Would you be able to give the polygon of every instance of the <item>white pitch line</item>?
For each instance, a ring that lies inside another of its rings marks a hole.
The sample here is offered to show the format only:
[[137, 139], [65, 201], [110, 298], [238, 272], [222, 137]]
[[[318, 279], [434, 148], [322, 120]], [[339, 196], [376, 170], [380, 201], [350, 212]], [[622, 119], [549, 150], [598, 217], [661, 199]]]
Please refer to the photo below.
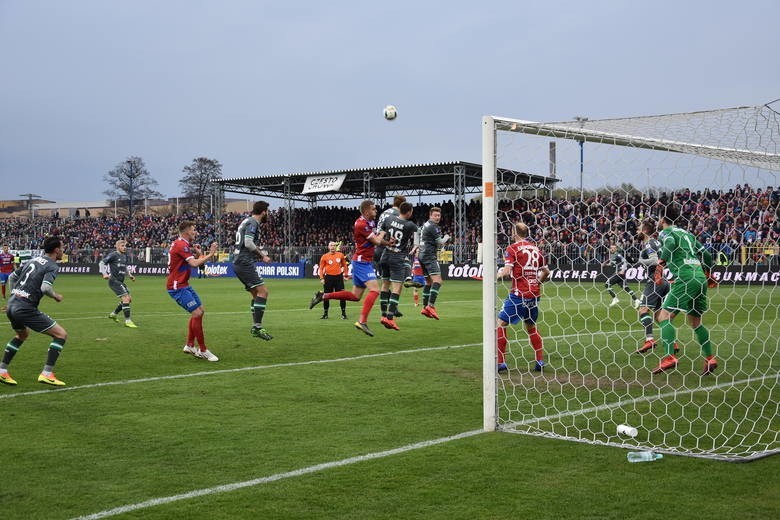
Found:
[[413, 353], [464, 348], [481, 345], [481, 343], [446, 346], [428, 347], [415, 349], [369, 354], [349, 357], [282, 363], [244, 367], [180, 374], [125, 380], [104, 382], [77, 386], [27, 392], [22, 392], [14, 394], [0, 395], [0, 400], [16, 397], [57, 393], [78, 390], [142, 383], [224, 374], [248, 371], [322, 364], [345, 362]]
[[133, 504], [126, 505], [75, 518], [72, 520], [95, 520], [188, 499], [220, 493], [232, 492], [236, 490], [309, 474], [358, 463], [387, 457], [456, 440], [472, 437], [485, 432], [481, 430], [473, 430], [454, 435], [420, 442], [392, 449], [310, 466], [291, 471], [245, 481], [196, 490], [181, 494], [157, 498]]
[[639, 397], [602, 405], [571, 411], [562, 412], [538, 418], [532, 418], [521, 421], [513, 422], [507, 424], [507, 428], [514, 428], [520, 426], [559, 419], [576, 415], [588, 414], [621, 407], [625, 405], [648, 402], [660, 399], [673, 398], [684, 395], [700, 392], [707, 392], [735, 386], [773, 378], [776, 379], [780, 378], [780, 373], [771, 374], [734, 381], [730, 381], [705, 387], [700, 387], [681, 390], [675, 390], [664, 393]]
[[[7, 394], [0, 394], [0, 400], [29, 396], [42, 395], [49, 395], [64, 392], [96, 388], [188, 378], [258, 370], [345, 362], [407, 354], [482, 346], [482, 342], [458, 345], [438, 346], [379, 353], [367, 354], [357, 356], [329, 359], [282, 363], [197, 372], [126, 380], [111, 381], [68, 387]], [[625, 334], [627, 331], [610, 331], [612, 332], [584, 333], [571, 334], [546, 337], [550, 340], [571, 338], [582, 336]]]
[[[187, 378], [256, 370], [265, 370], [269, 369], [353, 361], [357, 360], [423, 352], [465, 348], [482, 345], [482, 343], [471, 343], [469, 344], [430, 347], [372, 354], [340, 358], [283, 363], [245, 367], [162, 376], [106, 382], [52, 389], [6, 394], [0, 394], [0, 400], [21, 397], [56, 393], [95, 388]], [[586, 332], [545, 337], [545, 340], [558, 340], [585, 336], [627, 334], [638, 331], [639, 329], [630, 330], [604, 331]], [[729, 330], [725, 327], [713, 326], [711, 330], [718, 329]]]
[[[77, 517], [71, 520], [95, 520], [188, 499], [221, 493], [231, 492], [236, 490], [309, 474], [358, 463], [387, 457], [460, 439], [472, 437], [481, 434], [485, 430], [473, 430], [450, 436], [416, 443], [392, 449], [310, 466], [291, 471], [239, 482], [191, 491], [186, 493], [165, 497], [161, 497], [110, 509], [87, 515]], [[574, 411], [561, 413], [539, 418], [513, 423], [516, 426], [598, 411], [617, 407], [633, 402], [643, 402], [668, 397], [674, 397], [700, 391], [710, 391], [725, 388], [731, 386], [763, 380], [771, 377], [778, 378], [780, 374], [776, 374], [755, 378], [750, 378], [738, 381], [725, 383], [681, 391], [676, 391], [605, 405]]]
[[[81, 313], [74, 314], [64, 313], [58, 313], [56, 319], [59, 322], [91, 320], [108, 322], [105, 314], [90, 316], [85, 316]], [[180, 312], [146, 313], [134, 311], [132, 316], [137, 319], [138, 318], [168, 316], [186, 316], [185, 312]], [[248, 315], [251, 313], [248, 306], [246, 310], [238, 311], [207, 311], [206, 315]], [[273, 309], [273, 313], [289, 313], [293, 312], [298, 313], [306, 308], [289, 308], [287, 309]], [[463, 304], [479, 303], [472, 300], [464, 300], [460, 301], [447, 301], [447, 304], [454, 304], [458, 305]], [[411, 303], [406, 304], [402, 304], [401, 307], [412, 307]]]

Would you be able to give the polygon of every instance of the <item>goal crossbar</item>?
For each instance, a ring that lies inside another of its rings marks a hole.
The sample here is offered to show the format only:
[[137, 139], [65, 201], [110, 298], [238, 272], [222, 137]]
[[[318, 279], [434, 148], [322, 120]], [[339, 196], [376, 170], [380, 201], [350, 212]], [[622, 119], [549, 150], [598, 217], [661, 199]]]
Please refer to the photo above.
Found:
[[772, 171], [780, 171], [780, 154], [762, 152], [733, 148], [721, 147], [641, 136], [615, 133], [583, 128], [579, 126], [580, 122], [564, 123], [545, 123], [497, 117], [493, 116], [497, 130], [530, 134], [540, 136], [560, 138], [603, 144], [607, 144], [662, 151], [685, 153]]

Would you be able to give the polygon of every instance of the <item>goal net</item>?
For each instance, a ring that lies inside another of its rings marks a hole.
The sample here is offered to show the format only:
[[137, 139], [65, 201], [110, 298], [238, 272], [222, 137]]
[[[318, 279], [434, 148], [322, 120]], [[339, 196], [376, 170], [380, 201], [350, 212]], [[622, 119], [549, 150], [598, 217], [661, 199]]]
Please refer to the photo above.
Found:
[[[767, 105], [644, 117], [540, 123], [500, 117], [483, 117], [483, 246], [484, 428], [614, 446], [728, 460], [750, 460], [780, 451], [780, 392], [778, 388], [780, 328], [780, 252], [778, 242], [780, 230], [780, 102]], [[706, 360], [696, 334], [681, 313], [675, 319], [678, 366], [653, 375], [665, 353], [652, 298], [642, 299], [653, 269], [639, 233], [642, 222], [655, 223], [671, 204], [682, 213], [677, 225], [691, 232], [714, 257], [713, 275], [721, 283], [708, 291], [708, 310], [702, 316], [719, 366], [712, 374], [702, 375]], [[496, 322], [514, 281], [496, 277], [517, 222], [528, 225], [530, 240], [539, 247], [550, 269], [550, 279], [543, 284], [536, 329], [543, 342], [540, 353], [534, 348], [524, 320], [506, 327], [505, 359], [498, 360]], [[617, 433], [623, 423], [637, 429], [635, 437]]]

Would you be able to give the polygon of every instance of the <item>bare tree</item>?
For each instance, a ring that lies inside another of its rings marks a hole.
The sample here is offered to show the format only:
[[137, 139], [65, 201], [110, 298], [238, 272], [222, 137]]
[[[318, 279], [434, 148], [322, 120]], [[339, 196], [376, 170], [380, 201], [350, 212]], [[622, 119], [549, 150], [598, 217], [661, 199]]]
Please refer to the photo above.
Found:
[[162, 197], [161, 193], [152, 188], [158, 184], [151, 176], [146, 168], [142, 158], [135, 156], [131, 156], [106, 174], [103, 178], [111, 188], [102, 193], [114, 199], [127, 201], [129, 215], [134, 215], [137, 201], [153, 197]]
[[219, 199], [216, 196], [216, 191], [219, 187], [213, 182], [222, 177], [222, 166], [219, 161], [203, 157], [194, 158], [191, 164], [183, 168], [184, 175], [179, 182], [184, 196], [188, 202], [186, 205], [192, 208], [199, 214], [203, 214], [208, 206], [210, 212], [213, 211], [213, 203]]

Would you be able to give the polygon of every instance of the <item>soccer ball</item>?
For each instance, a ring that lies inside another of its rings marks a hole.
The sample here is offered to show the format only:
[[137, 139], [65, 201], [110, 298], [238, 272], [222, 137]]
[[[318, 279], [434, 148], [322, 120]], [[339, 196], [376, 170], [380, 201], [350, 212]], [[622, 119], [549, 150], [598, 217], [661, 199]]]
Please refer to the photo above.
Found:
[[397, 116], [397, 110], [395, 106], [391, 105], [388, 105], [384, 108], [383, 113], [384, 117], [388, 120], [394, 120]]

